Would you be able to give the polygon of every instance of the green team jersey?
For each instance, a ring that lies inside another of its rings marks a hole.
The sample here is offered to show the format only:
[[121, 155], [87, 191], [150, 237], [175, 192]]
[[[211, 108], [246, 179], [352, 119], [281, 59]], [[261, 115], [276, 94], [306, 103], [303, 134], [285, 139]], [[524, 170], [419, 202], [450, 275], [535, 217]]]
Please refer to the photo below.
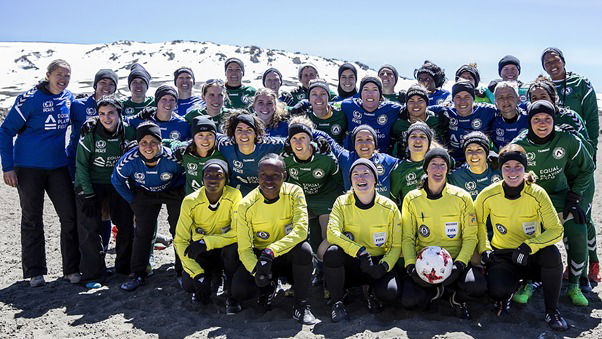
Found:
[[467, 164], [465, 164], [456, 169], [448, 175], [448, 183], [466, 190], [474, 201], [480, 192], [491, 184], [502, 180], [499, 170], [494, 170], [489, 167], [481, 174], [476, 174], [472, 172]]
[[405, 105], [405, 102], [401, 102], [399, 99], [399, 93], [394, 93], [392, 94], [383, 94], [383, 96], [385, 99], [386, 100], [403, 105]]
[[523, 147], [527, 153], [528, 165], [527, 170], [532, 170], [537, 176], [537, 184], [544, 188], [549, 195], [557, 210], [563, 209], [566, 192], [570, 190], [582, 196], [589, 186], [594, 184], [591, 180], [594, 169], [594, 164], [591, 156], [581, 141], [573, 134], [556, 127], [554, 137], [546, 143], [541, 145], [536, 144], [529, 140], [527, 136], [528, 131], [524, 131], [511, 142]]
[[585, 127], [585, 123], [581, 117], [575, 111], [565, 108], [560, 108], [558, 113], [555, 117], [555, 125], [559, 126], [560, 128], [564, 129], [565, 125], [571, 127], [569, 128], [575, 132], [573, 134], [577, 135], [584, 144], [591, 155], [595, 154], [597, 148], [597, 144], [594, 144], [592, 139], [590, 138], [587, 130]]
[[345, 115], [340, 108], [340, 102], [330, 104], [331, 115], [326, 119], [322, 119], [316, 116], [312, 111], [307, 113], [306, 116], [316, 125], [315, 128], [326, 133], [330, 136], [337, 142], [341, 145], [347, 133], [347, 119]]
[[230, 102], [226, 102], [225, 105], [228, 108], [238, 109], [243, 108], [248, 108], [251, 103], [256, 92], [256, 89], [250, 86], [242, 86], [234, 88], [230, 87], [226, 85], [227, 94]]
[[165, 139], [161, 142], [170, 148], [176, 158], [180, 161], [182, 166], [185, 170], [185, 194], [187, 195], [203, 187], [203, 180], [202, 169], [206, 162], [212, 159], [220, 159], [225, 161], [225, 159], [221, 153], [215, 148], [213, 150], [207, 157], [201, 157], [193, 153], [191, 146], [194, 140], [184, 141], [184, 142], [172, 139]]
[[218, 133], [222, 133], [222, 124], [225, 118], [231, 111], [229, 108], [222, 107], [219, 114], [215, 116], [210, 116], [207, 112], [206, 108], [200, 109], [194, 109], [190, 111], [183, 117], [191, 126], [195, 117], [203, 115], [208, 117], [216, 123]]
[[153, 97], [148, 97], [141, 103], [136, 103], [131, 100], [131, 97], [128, 98], [120, 102], [123, 106], [123, 117], [129, 117], [138, 114], [142, 109], [148, 106], [156, 106], [156, 104]]
[[[406, 157], [406, 149], [407, 131], [412, 123], [407, 119], [397, 119], [392, 127], [391, 136], [394, 141], [392, 144], [392, 149], [391, 153], [392, 155], [401, 159]], [[425, 123], [433, 130], [436, 141], [442, 143], [442, 137], [444, 134], [439, 117], [429, 110], [427, 110]]]
[[[524, 104], [525, 108], [528, 103], [528, 84], [524, 84], [520, 81], [518, 81], [518, 93], [520, 101], [520, 104]], [[494, 94], [489, 88], [485, 88], [485, 94], [488, 98], [490, 103], [495, 104], [495, 99]]]
[[589, 80], [582, 76], [572, 72], [567, 72], [564, 80], [555, 80], [554, 83], [558, 94], [559, 102], [559, 106], [569, 108], [581, 116], [585, 122], [585, 126], [594, 145], [598, 144], [599, 124], [599, 115], [596, 94]]
[[[302, 86], [300, 86], [296, 88], [291, 92], [290, 93], [292, 97], [292, 103], [288, 106], [294, 106], [299, 102], [305, 99], [309, 99], [309, 93], [308, 89]], [[337, 95], [336, 93], [331, 90], [329, 90], [329, 101], [332, 101]]]
[[488, 88], [478, 87], [475, 90], [475, 94], [474, 103], [482, 102], [487, 103], [493, 103], [489, 96], [488, 97], [487, 92]]
[[116, 164], [123, 154], [124, 147], [130, 141], [135, 139], [135, 131], [132, 127], [122, 123], [113, 134], [108, 134], [98, 121], [93, 131], [80, 138], [76, 153], [76, 160], [75, 183], [76, 192], [82, 191], [86, 194], [93, 194], [94, 192], [92, 184], [111, 184], [111, 175]]
[[398, 164], [391, 173], [391, 181], [390, 198], [400, 207], [406, 194], [415, 189], [420, 181], [421, 178], [424, 173], [423, 168], [423, 161], [413, 162], [409, 158], [399, 162]]

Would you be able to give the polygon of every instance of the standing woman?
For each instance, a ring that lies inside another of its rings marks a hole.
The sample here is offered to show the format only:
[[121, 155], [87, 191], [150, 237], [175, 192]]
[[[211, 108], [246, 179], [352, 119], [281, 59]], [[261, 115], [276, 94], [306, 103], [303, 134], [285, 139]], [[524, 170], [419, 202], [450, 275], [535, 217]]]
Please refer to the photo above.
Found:
[[8, 185], [18, 189], [22, 212], [21, 223], [22, 264], [24, 278], [30, 278], [30, 285], [35, 288], [45, 284], [43, 275], [47, 274], [43, 218], [44, 192], [48, 194], [59, 217], [61, 227], [60, 238], [63, 272], [64, 276], [72, 283], [80, 283], [77, 227], [75, 217], [75, 204], [73, 187], [67, 167], [68, 163], [65, 150], [65, 138], [66, 130], [70, 123], [70, 106], [74, 99], [72, 93], [66, 89], [69, 83], [71, 72], [70, 65], [61, 58], [51, 62], [47, 68], [46, 79], [27, 92], [19, 96], [0, 127], [0, 154], [2, 162], [4, 182]]
[[224, 100], [228, 100], [226, 88], [223, 80], [217, 79], [209, 79], [203, 84], [202, 91], [202, 98], [205, 103], [205, 108], [190, 110], [183, 118], [192, 126], [194, 118], [200, 115], [206, 115], [215, 122], [218, 132], [221, 132], [222, 119], [231, 111], [224, 107]]
[[[470, 267], [470, 260], [477, 243], [477, 228], [472, 199], [468, 193], [462, 189], [446, 183], [446, 179], [450, 166], [450, 157], [446, 150], [441, 148], [433, 148], [426, 154], [423, 167], [426, 174], [422, 180], [421, 187], [408, 193], [403, 201], [402, 210], [402, 250], [407, 274], [412, 279], [405, 279], [402, 295], [402, 304], [407, 308], [425, 307], [436, 297], [440, 297], [441, 287], [450, 287], [453, 292], [450, 298], [450, 303], [460, 318], [469, 319], [470, 314], [467, 302], [470, 298], [482, 297], [486, 292], [486, 281], [481, 272]], [[439, 285], [429, 285], [418, 276], [415, 265], [417, 253], [427, 246], [438, 246], [446, 249], [453, 259], [453, 269], [450, 276]]]
[[542, 187], [536, 184], [533, 172], [525, 173], [528, 165], [527, 154], [521, 146], [510, 144], [501, 150], [499, 159], [503, 180], [488, 187], [479, 194], [476, 201], [476, 212], [480, 233], [485, 233], [488, 217], [494, 226], [494, 233], [490, 246], [489, 241], [478, 249], [487, 267], [487, 274], [488, 291], [491, 298], [496, 301], [498, 315], [509, 310], [508, 301], [520, 285], [520, 279], [532, 279], [542, 281], [545, 307], [545, 320], [553, 330], [568, 330], [568, 325], [557, 310], [561, 286], [562, 262], [559, 251], [554, 244], [560, 241], [563, 235], [563, 228], [547, 193]]
[[266, 135], [278, 137], [287, 137], [288, 133], [288, 127], [286, 106], [278, 100], [276, 93], [270, 89], [266, 88], [260, 88], [255, 94], [252, 103], [252, 108], [254, 112], [264, 124], [266, 131]]
[[429, 106], [441, 104], [445, 102], [450, 95], [450, 92], [441, 88], [446, 80], [445, 73], [443, 69], [430, 61], [425, 60], [424, 64], [419, 68], [414, 71], [415, 79], [427, 89], [429, 94]]
[[398, 287], [395, 267], [401, 253], [401, 218], [399, 210], [394, 202], [376, 192], [377, 168], [370, 160], [361, 158], [352, 163], [350, 172], [351, 190], [337, 198], [334, 204], [327, 229], [327, 240], [331, 244], [324, 255], [324, 266], [326, 285], [331, 293], [333, 305], [330, 320], [337, 322], [347, 318], [347, 312], [343, 303], [345, 287], [364, 285], [370, 285], [365, 294], [369, 310], [373, 312], [381, 311], [380, 301], [392, 302], [398, 295]]
[[[357, 69], [351, 63], [345, 63], [339, 67], [338, 72], [338, 78], [339, 82], [337, 90], [339, 94], [331, 101], [341, 101], [350, 97], [357, 97]], [[311, 86], [311, 80], [310, 83]]]

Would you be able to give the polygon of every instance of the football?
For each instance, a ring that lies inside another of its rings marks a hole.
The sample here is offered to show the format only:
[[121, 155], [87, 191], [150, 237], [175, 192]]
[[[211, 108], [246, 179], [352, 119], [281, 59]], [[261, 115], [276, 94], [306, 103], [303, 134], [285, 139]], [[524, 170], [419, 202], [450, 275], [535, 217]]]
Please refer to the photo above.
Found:
[[448, 251], [443, 248], [436, 246], [431, 246], [423, 248], [418, 254], [416, 261], [416, 270], [419, 277], [430, 284], [437, 284], [443, 282], [451, 273], [453, 266], [453, 260]]

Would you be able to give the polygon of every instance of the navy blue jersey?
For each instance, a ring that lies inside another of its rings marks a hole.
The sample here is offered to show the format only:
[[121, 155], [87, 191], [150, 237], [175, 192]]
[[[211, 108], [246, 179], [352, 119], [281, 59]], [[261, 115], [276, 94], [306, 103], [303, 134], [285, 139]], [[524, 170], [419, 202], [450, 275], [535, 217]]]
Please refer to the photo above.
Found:
[[266, 127], [266, 135], [274, 137], [281, 137], [286, 138], [288, 135], [288, 122], [286, 121], [280, 121], [276, 127]]
[[446, 101], [451, 100], [450, 95], [451, 94], [448, 90], [438, 89], [428, 95], [429, 100], [428, 105], [431, 106], [435, 105], [439, 105], [445, 102]]
[[217, 147], [227, 161], [230, 171], [230, 176], [228, 185], [233, 187], [239, 189], [244, 196], [258, 186], [258, 163], [261, 158], [269, 153], [280, 154], [283, 150], [285, 139], [266, 136], [260, 139], [255, 145], [255, 149], [251, 154], [247, 155], [240, 152], [234, 140], [222, 135], [218, 135]]
[[473, 131], [480, 131], [490, 136], [496, 112], [496, 106], [486, 103], [473, 103], [473, 112], [469, 115], [465, 117], [461, 117], [453, 107], [436, 105], [428, 108], [432, 111], [448, 121], [448, 126], [446, 138], [451, 156], [458, 162], [463, 162], [465, 158], [461, 145], [462, 139], [465, 135]]
[[358, 98], [350, 98], [333, 104], [334, 109], [339, 109], [337, 106], [340, 105], [340, 110], [345, 114], [348, 124], [348, 130], [352, 132], [355, 127], [364, 124], [371, 126], [377, 133], [377, 150], [384, 152], [388, 150], [391, 137], [391, 130], [394, 123], [399, 117], [402, 106], [389, 101], [383, 101], [374, 112], [366, 112], [362, 106], [362, 100]]
[[[52, 169], [67, 166], [67, 159], [65, 149], [66, 130], [70, 124], [70, 108], [74, 98], [73, 94], [67, 90], [55, 95], [42, 88], [35, 87], [30, 90], [18, 96], [13, 106], [8, 113], [0, 128], [0, 153], [4, 173], [18, 167]], [[16, 135], [17, 137], [13, 145], [13, 139]]]
[[[378, 175], [376, 189], [378, 193], [386, 197], [390, 197], [391, 179], [391, 174], [397, 165], [399, 160], [396, 158], [384, 153], [375, 152], [370, 159], [376, 166]], [[350, 151], [344, 148], [340, 145], [326, 133], [322, 131], [314, 131], [314, 135], [318, 135], [326, 138], [331, 146], [333, 153], [338, 160], [343, 178], [344, 189], [348, 191], [351, 187], [350, 174], [351, 165], [359, 158], [359, 155], [354, 151]]]
[[491, 184], [502, 180], [499, 170], [492, 170], [490, 166], [482, 174], [474, 174], [466, 163], [449, 174], [448, 179], [448, 183], [466, 190], [474, 201], [481, 191]]
[[346, 99], [353, 98], [361, 98], [360, 93], [357, 93], [349, 97], [344, 98], [338, 95], [333, 98], [332, 98], [331, 102], [337, 102], [342, 101]]
[[492, 132], [492, 141], [497, 148], [500, 149], [504, 146], [508, 144], [524, 130], [528, 129], [529, 122], [527, 113], [518, 107], [519, 113], [517, 118], [515, 122], [509, 123], [503, 118], [499, 112], [497, 113], [493, 123]]
[[78, 145], [81, 128], [85, 121], [89, 118], [97, 115], [97, 103], [93, 94], [88, 97], [74, 100], [70, 108], [71, 120], [71, 132], [66, 152], [67, 152], [68, 163], [70, 173], [75, 174], [75, 161], [77, 146]]
[[[143, 189], [150, 192], [161, 192], [176, 187], [184, 186], [184, 169], [169, 149], [161, 145], [162, 153], [156, 166], [150, 167], [146, 165], [138, 151], [137, 146], [124, 154], [117, 163], [113, 171], [111, 178], [111, 182], [118, 192], [128, 203], [132, 203], [134, 199], [134, 192], [132, 185], [137, 189]], [[125, 183], [129, 183], [130, 187]]]
[[[163, 139], [172, 139], [182, 141], [191, 140], [191, 127], [185, 119], [178, 115], [173, 112], [169, 121], [162, 121], [156, 118], [156, 115], [151, 116], [149, 120], [155, 123], [160, 127], [161, 131], [161, 135]], [[130, 126], [137, 128], [139, 124], [145, 121], [137, 115], [130, 118], [126, 118]]]
[[187, 99], [177, 99], [177, 107], [174, 112], [180, 116], [184, 116], [192, 110], [197, 109], [201, 110], [205, 108], [205, 103], [200, 96], [192, 96]]

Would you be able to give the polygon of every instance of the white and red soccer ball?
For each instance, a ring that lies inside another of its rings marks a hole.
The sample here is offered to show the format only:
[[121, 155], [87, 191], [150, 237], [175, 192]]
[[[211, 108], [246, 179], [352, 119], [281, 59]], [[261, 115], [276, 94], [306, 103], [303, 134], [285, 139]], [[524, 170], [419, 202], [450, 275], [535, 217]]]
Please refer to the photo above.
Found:
[[453, 260], [448, 251], [443, 248], [436, 246], [431, 246], [423, 248], [419, 253], [418, 252], [415, 266], [417, 274], [421, 279], [430, 284], [437, 284], [442, 282], [451, 274], [453, 267]]

